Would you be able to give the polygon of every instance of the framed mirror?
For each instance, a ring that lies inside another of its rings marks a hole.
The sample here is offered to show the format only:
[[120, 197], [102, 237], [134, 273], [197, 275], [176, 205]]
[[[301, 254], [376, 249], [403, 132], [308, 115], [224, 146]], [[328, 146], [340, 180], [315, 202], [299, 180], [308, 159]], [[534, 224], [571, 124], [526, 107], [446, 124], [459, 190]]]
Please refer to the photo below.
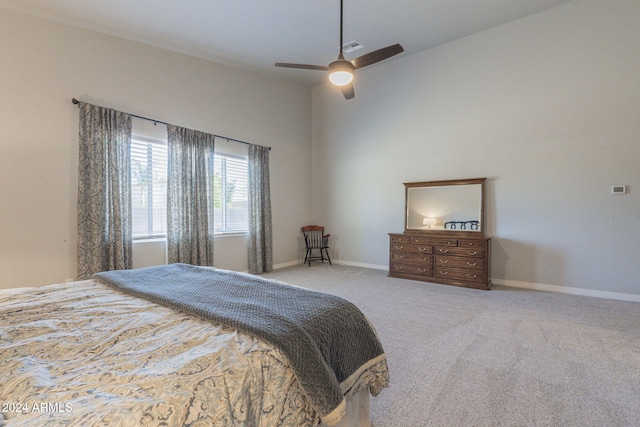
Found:
[[439, 181], [405, 183], [405, 232], [420, 232], [436, 234], [471, 233], [478, 233], [484, 236], [484, 190], [486, 178]]

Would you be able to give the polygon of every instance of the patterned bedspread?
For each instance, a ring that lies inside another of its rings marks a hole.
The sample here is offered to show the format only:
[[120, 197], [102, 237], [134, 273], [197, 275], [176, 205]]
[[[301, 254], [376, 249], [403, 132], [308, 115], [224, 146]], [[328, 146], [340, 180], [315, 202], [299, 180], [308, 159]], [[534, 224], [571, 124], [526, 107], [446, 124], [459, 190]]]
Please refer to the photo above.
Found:
[[[260, 427], [317, 425], [321, 420], [311, 407], [294, 375], [287, 358], [277, 349], [251, 336], [145, 300], [124, 295], [97, 281], [87, 281], [0, 292], [0, 425], [15, 426], [53, 425], [90, 426], [157, 426], [255, 426]], [[389, 379], [385, 362], [371, 367], [363, 378], [362, 386], [384, 387]]]
[[[123, 292], [174, 308], [247, 333], [277, 347], [288, 359], [301, 386], [314, 409], [327, 424], [336, 424], [346, 412], [345, 390], [349, 390], [367, 368], [386, 359], [382, 345], [370, 322], [355, 305], [335, 295], [318, 292], [249, 274], [209, 267], [202, 267], [179, 263], [136, 269], [109, 271], [99, 273], [93, 276]], [[382, 391], [376, 388], [370, 391], [376, 396]]]

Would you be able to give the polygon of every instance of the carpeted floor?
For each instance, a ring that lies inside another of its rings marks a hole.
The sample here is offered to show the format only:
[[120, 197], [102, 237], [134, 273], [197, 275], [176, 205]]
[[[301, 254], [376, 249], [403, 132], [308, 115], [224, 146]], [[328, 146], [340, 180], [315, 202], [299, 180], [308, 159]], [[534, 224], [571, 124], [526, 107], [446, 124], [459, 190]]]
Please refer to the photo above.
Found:
[[467, 426], [640, 426], [640, 304], [570, 295], [497, 287], [490, 291], [481, 291], [386, 277], [386, 271], [315, 263], [277, 270], [262, 276], [341, 296], [355, 303], [374, 322], [385, 348], [391, 373], [391, 386], [371, 402], [372, 427]]

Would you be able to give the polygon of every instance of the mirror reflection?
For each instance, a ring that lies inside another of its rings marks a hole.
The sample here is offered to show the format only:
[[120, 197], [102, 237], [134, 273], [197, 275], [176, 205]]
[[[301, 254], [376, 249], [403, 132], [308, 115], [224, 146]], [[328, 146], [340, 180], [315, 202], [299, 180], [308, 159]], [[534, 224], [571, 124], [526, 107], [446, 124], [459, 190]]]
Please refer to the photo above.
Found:
[[413, 231], [445, 231], [482, 232], [483, 185], [484, 179], [438, 182], [410, 183], [406, 184], [406, 220], [405, 229]]

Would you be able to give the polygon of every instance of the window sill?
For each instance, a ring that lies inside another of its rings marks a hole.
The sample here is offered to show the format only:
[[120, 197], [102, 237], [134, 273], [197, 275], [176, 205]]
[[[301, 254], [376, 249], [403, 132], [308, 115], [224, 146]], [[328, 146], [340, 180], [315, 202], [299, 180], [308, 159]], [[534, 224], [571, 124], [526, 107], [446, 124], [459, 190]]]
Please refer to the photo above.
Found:
[[246, 231], [240, 231], [236, 232], [222, 232], [216, 233], [214, 234], [214, 238], [221, 237], [236, 237], [247, 236], [249, 233]]
[[134, 244], [137, 243], [148, 243], [165, 242], [167, 241], [166, 237], [162, 236], [163, 237], [143, 237], [131, 239]]
[[[165, 242], [167, 241], [166, 237], [148, 237], [150, 238], [143, 237], [135, 238], [132, 240], [134, 244], [139, 243], [148, 243]], [[219, 232], [214, 234], [214, 238], [223, 237], [239, 237], [246, 236], [250, 233], [247, 231], [239, 231], [237, 232]]]

